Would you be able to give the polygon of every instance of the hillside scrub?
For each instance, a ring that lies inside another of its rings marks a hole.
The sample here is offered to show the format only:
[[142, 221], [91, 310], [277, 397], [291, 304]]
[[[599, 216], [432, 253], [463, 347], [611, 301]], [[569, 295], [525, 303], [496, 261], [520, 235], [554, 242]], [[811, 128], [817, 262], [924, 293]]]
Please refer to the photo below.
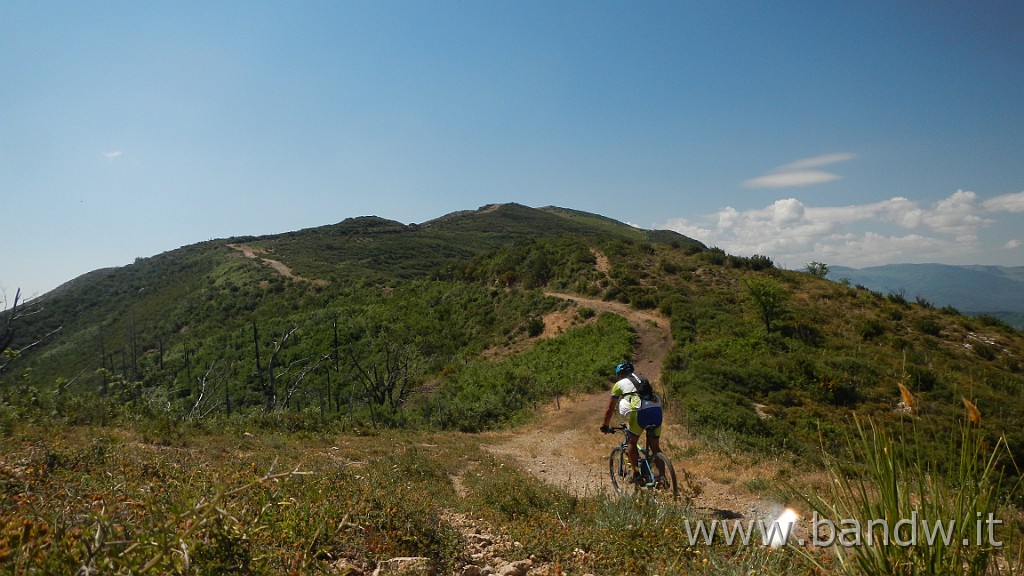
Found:
[[[673, 424], [683, 423], [696, 440], [726, 439], [729, 449], [784, 456], [796, 470], [827, 470], [833, 459], [849, 457], [854, 415], [884, 431], [912, 428], [900, 446], [934, 478], [955, 480], [959, 470], [949, 451], [949, 431], [966, 424], [968, 404], [982, 416], [977, 441], [992, 449], [990, 465], [1008, 487], [998, 495], [1011, 506], [1021, 506], [1019, 459], [1024, 452], [1024, 335], [1005, 324], [829, 281], [808, 273], [778, 270], [767, 257], [737, 257], [669, 233], [655, 234], [581, 214], [498, 206], [413, 227], [373, 218], [276, 236], [203, 243], [88, 275], [35, 302], [40, 312], [20, 323], [12, 346], [41, 339], [45, 343], [12, 360], [0, 381], [4, 546], [0, 553], [18, 571], [67, 572], [91, 565], [113, 573], [221, 571], [229, 567], [259, 573], [322, 571], [343, 557], [370, 566], [386, 557], [423, 554], [452, 569], [463, 544], [434, 500], [491, 519], [538, 557], [582, 573], [688, 573], [807, 572], [816, 565], [799, 555], [678, 546], [685, 520], [699, 513], [569, 496], [477, 451], [471, 432], [518, 425], [549, 399], [606, 386], [608, 366], [633, 352], [632, 328], [620, 316], [581, 312], [579, 325], [551, 339], [538, 339], [545, 315], [571, 305], [542, 293], [552, 289], [661, 312], [670, 322], [672, 343], [661, 377]], [[228, 245], [241, 242], [259, 249], [303, 278], [291, 278]], [[658, 542], [653, 554], [632, 542], [636, 533]], [[838, 560], [814, 558], [830, 570]], [[454, 499], [458, 486], [470, 493]]]
[[453, 369], [447, 376], [437, 392], [429, 397], [424, 404], [424, 418], [443, 428], [453, 428], [468, 432], [479, 431], [498, 423], [520, 421], [533, 407], [557, 396], [598, 390], [606, 384], [609, 359], [628, 358], [633, 346], [631, 327], [622, 317], [607, 312], [597, 317], [595, 322], [572, 329], [559, 337], [540, 341], [527, 351], [498, 362], [475, 362]]
[[[900, 417], [898, 384], [903, 383], [919, 398], [915, 416], [927, 427], [956, 421], [959, 397], [969, 397], [1005, 437], [1011, 454], [1024, 453], [1024, 433], [1014, 424], [1024, 418], [1021, 396], [1024, 340], [1014, 329], [902, 298], [836, 284], [810, 274], [777, 270], [765, 257], [736, 258], [717, 249], [695, 250], [630, 237], [564, 236], [518, 238], [492, 251], [434, 269], [433, 280], [395, 280], [375, 285], [363, 279], [339, 286], [289, 280], [228, 248], [208, 243], [140, 261], [120, 273], [105, 271], [90, 280], [117, 303], [113, 316], [90, 316], [98, 304], [69, 287], [46, 301], [33, 334], [53, 330], [55, 309], [77, 302], [79, 329], [66, 325], [61, 341], [17, 362], [4, 377], [3, 397], [15, 413], [42, 405], [71, 422], [107, 423], [119, 412], [177, 419], [220, 413], [287, 411], [294, 426], [313, 427], [332, 421], [366, 421], [385, 426], [436, 426], [469, 429], [507, 418], [541, 399], [535, 391], [563, 385], [586, 389], [585, 378], [557, 372], [557, 362], [535, 366], [511, 360], [493, 368], [476, 362], [483, 351], [520, 341], [537, 332], [539, 317], [563, 304], [524, 287], [543, 285], [659, 310], [670, 319], [675, 345], [666, 361], [663, 385], [685, 405], [688, 422], [700, 429], [732, 432], [754, 446], [781, 446], [813, 459], [820, 434], [835, 444], [851, 410], [887, 422]], [[316, 241], [355, 242], [368, 251], [381, 237], [398, 243], [404, 232], [369, 221], [346, 224], [348, 232], [321, 234]], [[282, 257], [281, 241], [301, 247], [303, 234], [248, 241]], [[433, 390], [459, 396], [457, 412], [445, 412], [445, 401], [431, 402]], [[374, 398], [379, 382], [393, 382], [393, 393]], [[166, 279], [162, 291], [152, 290], [151, 277]], [[772, 295], [770, 310], [753, 295]], [[474, 390], [467, 379], [476, 378], [489, 384]], [[597, 267], [595, 254], [601, 254], [608, 264]], [[453, 219], [445, 235], [459, 228]]]
[[[662, 309], [670, 314], [677, 347], [666, 363], [665, 384], [685, 403], [689, 425], [730, 431], [753, 447], [784, 446], [815, 460], [820, 440], [829, 446], [837, 445], [853, 411], [887, 425], [909, 416], [926, 429], [944, 429], [961, 419], [960, 397], [972, 399], [986, 416], [989, 431], [1005, 435], [1009, 455], [1024, 455], [1024, 436], [1016, 424], [1024, 417], [1024, 405], [1018, 392], [1024, 387], [1022, 337], [1015, 331], [987, 329], [982, 321], [836, 284], [794, 272], [774, 271], [776, 286], [788, 294], [785, 318], [772, 322], [773, 332], [766, 332], [766, 323], [747, 315], [739, 291], [743, 274], [724, 269], [686, 275], [682, 298], [670, 298]], [[937, 458], [945, 451], [939, 438], [924, 433], [916, 441]], [[901, 382], [917, 397], [917, 405], [907, 414], [901, 406]], [[1018, 475], [1008, 458], [1001, 459], [1011, 475]], [[868, 324], [878, 327], [866, 332], [858, 327]], [[762, 406], [762, 415], [755, 414], [754, 402]]]
[[[455, 380], [473, 372], [481, 353], [537, 335], [543, 315], [565, 304], [542, 296], [538, 288], [576, 293], [661, 311], [670, 320], [675, 346], [666, 360], [663, 384], [687, 406], [692, 425], [733, 432], [756, 445], [775, 445], [813, 456], [819, 432], [845, 429], [850, 410], [886, 421], [897, 417], [901, 381], [920, 399], [916, 417], [937, 423], [956, 420], [958, 399], [968, 396], [1006, 436], [1012, 454], [1024, 451], [1024, 435], [1013, 424], [1023, 419], [1024, 339], [1014, 329], [904, 298], [836, 284], [812, 274], [779, 270], [766, 256], [738, 257], [673, 235], [638, 230], [604, 218], [562, 209], [496, 205], [414, 226], [373, 218], [356, 218], [331, 226], [272, 236], [198, 244], [79, 279], [39, 302], [41, 310], [18, 338], [31, 340], [61, 327], [54, 341], [13, 362], [4, 377], [2, 393], [15, 412], [27, 404], [49, 407], [72, 422], [109, 422], [112, 410], [179, 420], [218, 413], [287, 412], [310, 427], [344, 419], [386, 426], [462, 426], [428, 405], [432, 391], [473, 388]], [[506, 365], [480, 377], [502, 392], [464, 391], [469, 419], [490, 418], [536, 401], [523, 382], [561, 382], [565, 375], [547, 376], [546, 367]], [[243, 243], [286, 265], [306, 281], [289, 278], [232, 247]], [[423, 255], [441, 245], [440, 257]], [[376, 397], [381, 382], [391, 391]]]
[[[359, 367], [383, 377], [388, 367], [388, 355], [400, 347], [420, 359], [406, 377], [412, 390], [420, 389], [432, 375], [507, 340], [525, 337], [529, 321], [560, 304], [535, 292], [496, 290], [470, 285], [454, 285], [412, 280], [388, 289], [354, 285], [341, 292], [325, 292], [315, 287], [294, 288], [279, 295], [270, 293], [255, 301], [257, 306], [239, 319], [233, 306], [217, 309], [173, 302], [169, 311], [154, 322], [139, 314], [118, 320], [128, 324], [95, 333], [94, 351], [101, 362], [52, 388], [26, 382], [76, 359], [82, 352], [70, 346], [53, 349], [34, 363], [31, 371], [23, 373], [24, 385], [6, 387], [0, 392], [11, 405], [21, 405], [19, 398], [28, 394], [71, 420], [81, 422], [84, 415], [74, 413], [76, 405], [110, 402], [118, 411], [180, 419], [211, 413], [250, 412], [252, 408], [320, 411], [324, 419], [357, 416], [378, 408], [383, 420], [401, 421], [396, 398], [375, 400], [361, 383]], [[196, 300], [231, 301], [237, 293], [213, 285]], [[168, 325], [180, 326], [168, 334], [161, 331]], [[91, 413], [98, 418], [106, 411]]]

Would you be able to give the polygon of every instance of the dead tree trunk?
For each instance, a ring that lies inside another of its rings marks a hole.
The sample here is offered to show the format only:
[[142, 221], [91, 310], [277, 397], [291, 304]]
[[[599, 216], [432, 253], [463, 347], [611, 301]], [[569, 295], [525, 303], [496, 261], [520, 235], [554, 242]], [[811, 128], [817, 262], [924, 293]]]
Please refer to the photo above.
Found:
[[272, 409], [274, 396], [272, 387], [268, 388], [264, 380], [264, 375], [260, 355], [260, 348], [257, 324], [255, 319], [252, 320], [252, 328], [256, 372], [259, 384], [259, 388], [264, 396], [264, 412], [268, 412]]

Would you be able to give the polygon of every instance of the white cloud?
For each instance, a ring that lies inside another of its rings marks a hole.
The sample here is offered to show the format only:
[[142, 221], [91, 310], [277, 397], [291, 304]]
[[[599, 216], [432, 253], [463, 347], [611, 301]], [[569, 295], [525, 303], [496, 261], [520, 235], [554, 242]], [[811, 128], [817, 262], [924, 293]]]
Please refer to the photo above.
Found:
[[977, 215], [982, 209], [976, 201], [977, 197], [974, 192], [959, 190], [956, 193], [938, 203], [933, 210], [925, 212], [922, 217], [924, 225], [937, 232], [954, 235], [960, 239], [967, 240], [975, 238], [977, 229], [992, 223], [992, 220], [983, 218]]
[[747, 188], [773, 188], [798, 187], [827, 182], [842, 178], [838, 175], [827, 171], [813, 169], [852, 159], [856, 155], [849, 153], [834, 153], [802, 159], [776, 168], [767, 174], [747, 180], [742, 184]]
[[822, 183], [838, 179], [841, 177], [832, 173], [821, 171], [789, 171], [785, 172], [773, 173], [744, 181], [743, 186], [750, 188], [775, 188], [798, 187]]
[[[815, 260], [851, 266], [866, 266], [896, 262], [951, 261], [986, 257], [979, 240], [981, 231], [996, 222], [991, 216], [996, 210], [1013, 211], [1017, 201], [1024, 201], [1024, 194], [1000, 196], [982, 203], [974, 192], [959, 190], [940, 201], [924, 204], [900, 196], [864, 205], [811, 207], [794, 197], [780, 199], [762, 208], [739, 210], [730, 206], [693, 222], [678, 217], [658, 227], [671, 229], [737, 255], [767, 255], [783, 266], [797, 267]], [[1020, 248], [1021, 242], [1014, 240], [1004, 246], [1009, 249]]]
[[772, 222], [778, 225], [795, 224], [799, 223], [804, 219], [805, 213], [804, 206], [797, 200], [793, 198], [780, 200], [775, 202], [772, 207]]
[[1003, 195], [994, 197], [986, 201], [982, 204], [985, 209], [995, 212], [1024, 212], [1024, 191], [1016, 193]]
[[966, 255], [974, 251], [974, 247], [964, 243], [916, 234], [895, 235], [868, 231], [858, 235], [852, 235], [839, 239], [824, 239], [814, 244], [811, 249], [789, 256], [797, 261], [791, 263], [796, 265], [815, 260], [831, 261], [846, 265], [858, 267], [905, 262], [931, 262], [954, 256]]
[[715, 233], [713, 230], [695, 225], [689, 222], [684, 218], [672, 218], [659, 228], [677, 231], [686, 236], [697, 239], [714, 237]]
[[122, 156], [123, 152], [119, 150], [115, 151], [111, 151], [103, 152], [100, 154], [107, 159], [110, 160], [116, 159]]
[[1022, 244], [1021, 240], [1017, 239], [1013, 239], [1004, 244], [1003, 248], [1009, 250], [1014, 250], [1020, 248]]
[[779, 170], [804, 170], [810, 168], [815, 168], [853, 159], [855, 155], [851, 153], [833, 153], [799, 160], [779, 168]]

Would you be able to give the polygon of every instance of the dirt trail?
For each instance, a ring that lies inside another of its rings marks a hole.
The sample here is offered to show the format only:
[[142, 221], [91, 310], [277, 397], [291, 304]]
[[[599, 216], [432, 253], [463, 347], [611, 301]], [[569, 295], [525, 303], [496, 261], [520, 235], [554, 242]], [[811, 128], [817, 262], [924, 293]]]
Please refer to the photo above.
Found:
[[[246, 258], [259, 260], [268, 265], [283, 277], [296, 281], [310, 281], [310, 280], [296, 274], [286, 265], [280, 261], [260, 256], [262, 254], [266, 253], [266, 250], [243, 244], [227, 244], [227, 246], [242, 253]], [[328, 282], [318, 279], [311, 281], [315, 284], [322, 285]]]
[[[607, 472], [607, 455], [619, 437], [603, 435], [599, 429], [609, 396], [605, 391], [562, 400], [559, 407], [547, 406], [535, 421], [516, 430], [491, 434], [484, 446], [493, 453], [512, 459], [523, 469], [543, 480], [580, 495], [612, 495]], [[771, 482], [780, 468], [780, 462], [751, 456], [722, 454], [701, 446], [699, 441], [691, 438], [687, 426], [669, 423], [679, 421], [673, 410], [682, 410], [677, 401], [667, 397], [665, 406], [667, 417], [663, 432], [662, 448], [673, 459], [681, 482], [684, 469], [703, 490], [693, 503], [698, 508], [723, 518], [775, 517], [782, 508], [780, 504], [767, 500], [744, 485], [749, 481]], [[662, 392], [662, 363], [672, 345], [669, 321], [656, 312], [635, 310], [624, 304], [584, 298], [573, 295], [550, 294], [599, 311], [608, 311], [621, 315], [632, 323], [638, 335], [638, 344], [634, 354], [634, 365], [650, 378], [658, 391]]]
[[[518, 462], [522, 468], [543, 479], [578, 494], [612, 493], [607, 474], [607, 454], [618, 438], [600, 433], [599, 429], [609, 396], [606, 391], [572, 398], [562, 398], [559, 409], [554, 406], [547, 407], [536, 421], [512, 432], [495, 434], [487, 448], [494, 453], [509, 457]], [[553, 293], [549, 295], [563, 298], [598, 311], [608, 311], [621, 315], [633, 324], [638, 334], [638, 345], [634, 353], [634, 363], [638, 370], [649, 377], [660, 391], [662, 361], [672, 345], [669, 322], [655, 312], [634, 310], [624, 304]], [[667, 436], [677, 434], [676, 427], [668, 425], [663, 433]], [[609, 372], [616, 359], [609, 359]]]

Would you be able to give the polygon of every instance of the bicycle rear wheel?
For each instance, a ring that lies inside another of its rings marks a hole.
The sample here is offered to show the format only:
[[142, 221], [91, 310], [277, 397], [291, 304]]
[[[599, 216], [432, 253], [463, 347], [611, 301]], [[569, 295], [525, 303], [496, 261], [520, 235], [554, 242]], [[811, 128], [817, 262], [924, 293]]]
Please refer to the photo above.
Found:
[[[663, 453], [659, 452], [655, 458], [655, 468], [651, 471], [656, 477], [656, 490], [663, 490], [671, 494], [672, 500], [677, 500], [679, 488], [675, 469], [670, 459]], [[664, 476], [660, 475], [657, 465], [658, 461], [663, 464], [664, 470]]]
[[619, 496], [624, 496], [629, 485], [629, 480], [632, 474], [631, 468], [625, 451], [620, 445], [612, 450], [609, 459], [609, 473], [614, 492]]

